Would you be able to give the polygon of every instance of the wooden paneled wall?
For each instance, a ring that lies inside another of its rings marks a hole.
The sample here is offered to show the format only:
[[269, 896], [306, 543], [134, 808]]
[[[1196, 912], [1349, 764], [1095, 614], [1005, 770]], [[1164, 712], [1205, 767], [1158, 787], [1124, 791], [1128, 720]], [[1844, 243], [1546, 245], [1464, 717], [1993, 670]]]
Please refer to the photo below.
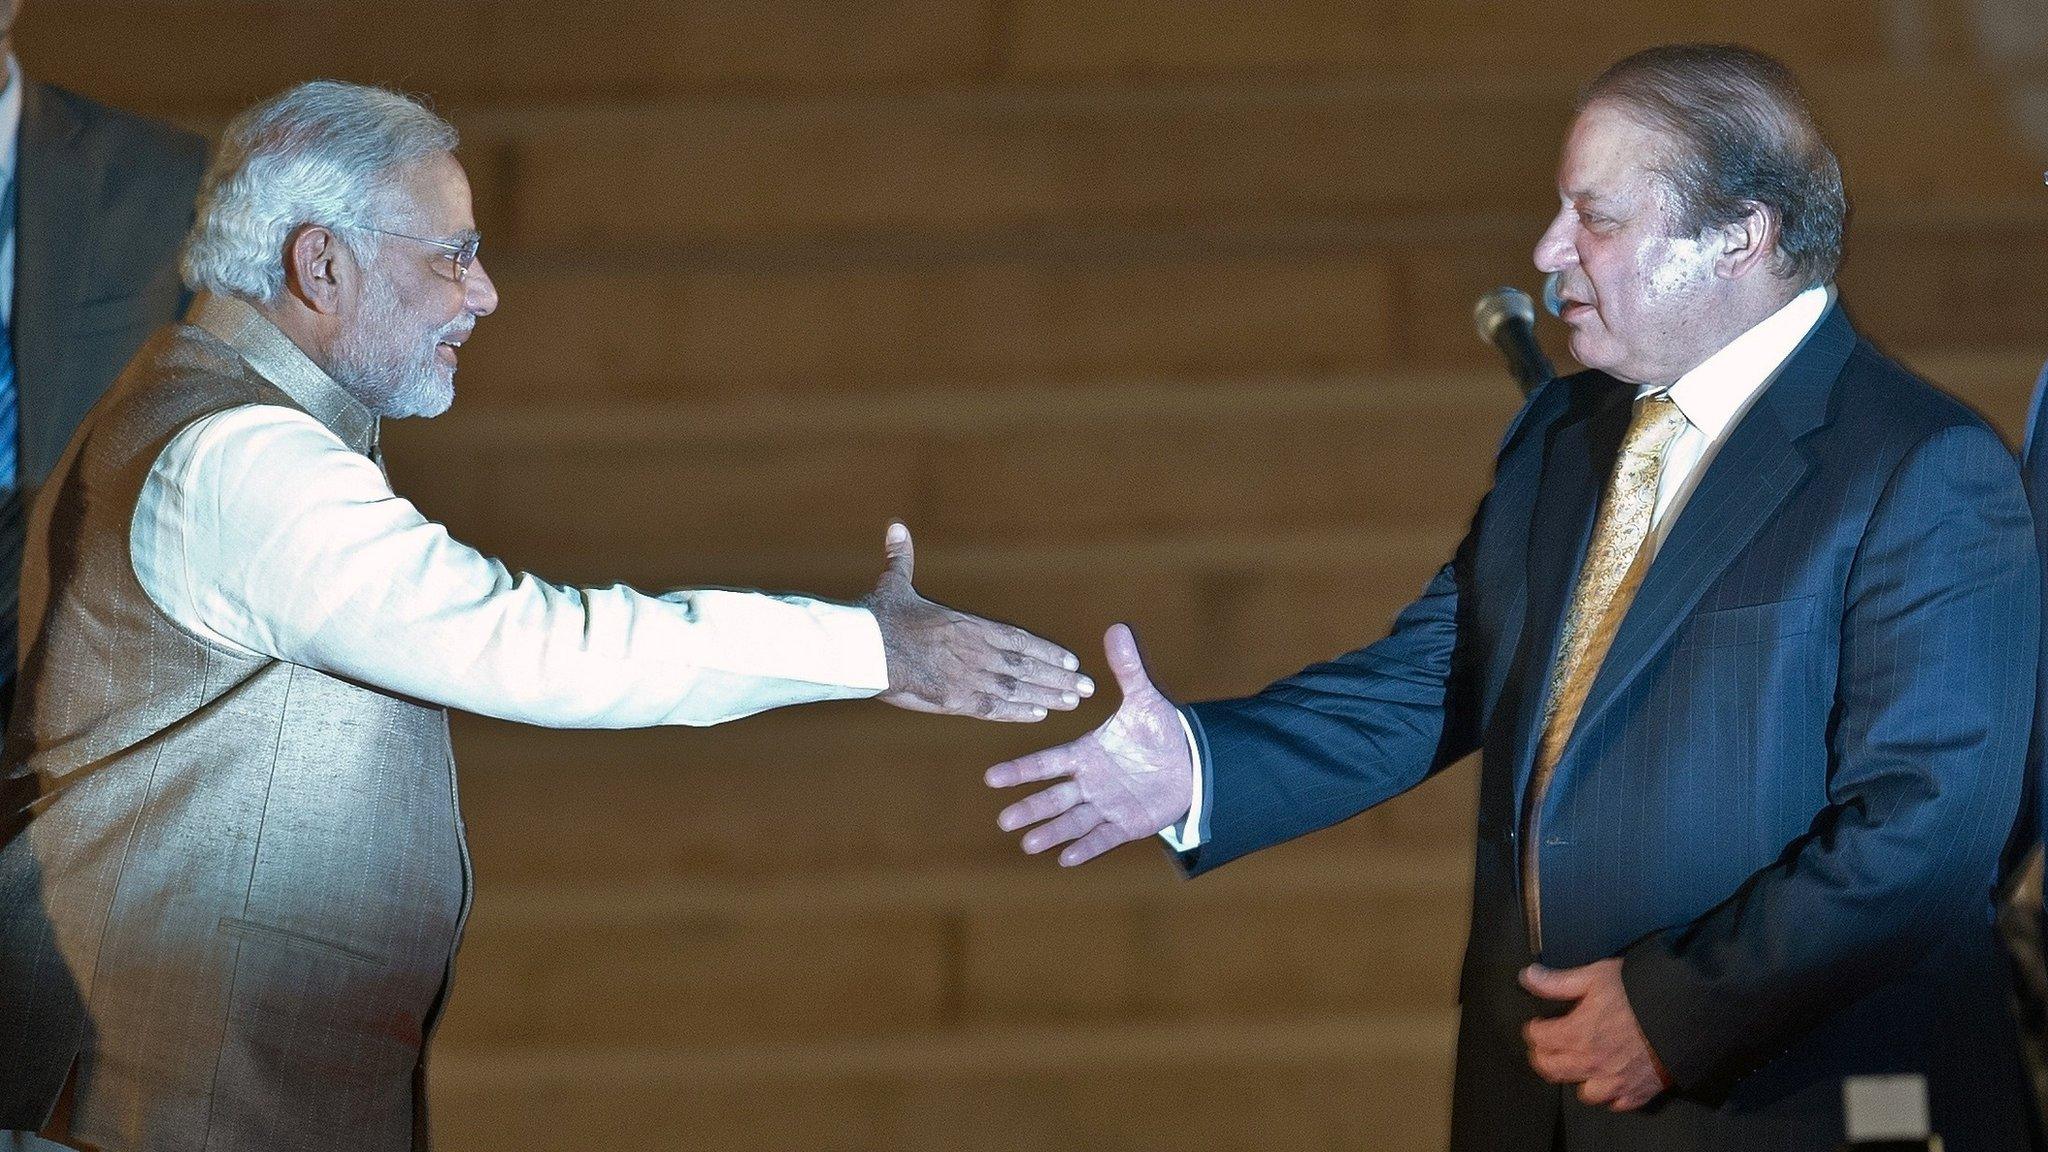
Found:
[[[1989, 43], [1978, 0], [1595, 0], [1564, 6], [1481, 0], [632, 0], [593, 4], [30, 0], [17, 36], [29, 72], [206, 129], [252, 99], [313, 75], [385, 82], [427, 95], [460, 126], [502, 306], [465, 349], [455, 413], [387, 434], [397, 486], [463, 537], [554, 579], [764, 586], [857, 596], [878, 572], [884, 519], [909, 518], [929, 593], [1045, 631], [1100, 666], [1100, 629], [1133, 621], [1163, 685], [1183, 698], [1232, 693], [1373, 638], [1449, 552], [1479, 493], [1515, 392], [1469, 326], [1471, 300], [1494, 283], [1536, 284], [1527, 255], [1551, 208], [1554, 155], [1575, 88], [1606, 60], [1655, 40], [1741, 37], [1794, 63], [1840, 149], [1856, 207], [1843, 295], [1869, 332], [2013, 430], [2048, 338], [2048, 205], [2041, 135], [2024, 121], [2047, 52]], [[1110, 692], [1078, 714], [1028, 729], [913, 717], [867, 703], [791, 711], [708, 731], [558, 734], [464, 719], [457, 740], [481, 892], [435, 1067], [437, 1135], [446, 1149], [1425, 1149], [1441, 1145], [1469, 865], [1471, 765], [1343, 826], [1187, 885], [1150, 849], [1131, 848], [1075, 874], [1018, 855], [978, 777], [985, 764], [1086, 730], [1114, 703]]]

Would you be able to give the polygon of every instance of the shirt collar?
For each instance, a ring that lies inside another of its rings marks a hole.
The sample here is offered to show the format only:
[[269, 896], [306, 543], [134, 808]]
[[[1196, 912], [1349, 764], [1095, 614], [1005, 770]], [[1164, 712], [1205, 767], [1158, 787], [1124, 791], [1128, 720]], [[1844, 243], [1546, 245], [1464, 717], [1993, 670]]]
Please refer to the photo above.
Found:
[[[1800, 346], [1825, 313], [1835, 294], [1832, 284], [1805, 289], [1777, 311], [1736, 338], [1679, 379], [1665, 390], [1688, 422], [1713, 442], [1717, 443]], [[1654, 394], [1659, 389], [1648, 387], [1638, 389], [1638, 397]]]
[[317, 366], [296, 344], [251, 304], [231, 296], [200, 292], [186, 313], [186, 321], [216, 336], [240, 354], [252, 369], [287, 395], [357, 452], [372, 454], [377, 446], [378, 417]]

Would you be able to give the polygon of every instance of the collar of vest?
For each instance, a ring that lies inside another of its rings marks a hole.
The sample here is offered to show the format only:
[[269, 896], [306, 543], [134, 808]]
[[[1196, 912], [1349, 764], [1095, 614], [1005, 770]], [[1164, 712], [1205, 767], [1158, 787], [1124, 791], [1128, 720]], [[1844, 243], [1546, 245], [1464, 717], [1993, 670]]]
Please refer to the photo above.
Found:
[[248, 302], [228, 296], [200, 292], [186, 313], [186, 321], [212, 334], [233, 348], [254, 371], [286, 394], [358, 453], [371, 454], [378, 447], [378, 417], [311, 361], [295, 343]]

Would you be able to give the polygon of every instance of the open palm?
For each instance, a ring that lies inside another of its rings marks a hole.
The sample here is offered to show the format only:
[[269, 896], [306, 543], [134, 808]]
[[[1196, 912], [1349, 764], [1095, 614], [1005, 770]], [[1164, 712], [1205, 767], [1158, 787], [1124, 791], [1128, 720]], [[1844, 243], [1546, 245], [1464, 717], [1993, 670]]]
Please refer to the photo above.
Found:
[[1062, 866], [1078, 865], [1123, 843], [1153, 835], [1187, 814], [1192, 794], [1193, 759], [1176, 708], [1150, 681], [1129, 627], [1117, 623], [1105, 634], [1105, 652], [1124, 698], [1116, 712], [1094, 731], [1072, 742], [993, 766], [984, 777], [992, 788], [1056, 780], [1055, 784], [1004, 808], [997, 823], [1005, 832], [1030, 827], [1020, 841], [1025, 851], [1032, 854], [1072, 841], [1059, 857]]

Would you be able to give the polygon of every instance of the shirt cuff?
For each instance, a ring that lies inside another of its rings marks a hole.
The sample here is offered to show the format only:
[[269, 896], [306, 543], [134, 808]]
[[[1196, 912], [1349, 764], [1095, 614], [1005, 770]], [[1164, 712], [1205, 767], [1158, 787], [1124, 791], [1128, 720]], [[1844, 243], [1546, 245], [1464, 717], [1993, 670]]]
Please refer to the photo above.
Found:
[[679, 608], [679, 619], [688, 629], [706, 630], [691, 663], [743, 677], [785, 681], [797, 695], [792, 701], [871, 697], [889, 688], [886, 658], [879, 623], [870, 609], [795, 594], [759, 593], [726, 589], [668, 591], [658, 598]]
[[830, 662], [827, 677], [865, 695], [875, 695], [887, 690], [889, 683], [885, 649], [877, 619], [869, 609], [795, 597], [797, 601], [806, 603], [831, 638], [822, 657]]
[[1198, 742], [1184, 712], [1176, 708], [1176, 714], [1187, 742], [1192, 767], [1191, 780], [1191, 800], [1187, 816], [1182, 821], [1161, 830], [1158, 834], [1170, 849], [1179, 853], [1191, 852], [1202, 845], [1201, 831], [1204, 800], [1204, 768]]

